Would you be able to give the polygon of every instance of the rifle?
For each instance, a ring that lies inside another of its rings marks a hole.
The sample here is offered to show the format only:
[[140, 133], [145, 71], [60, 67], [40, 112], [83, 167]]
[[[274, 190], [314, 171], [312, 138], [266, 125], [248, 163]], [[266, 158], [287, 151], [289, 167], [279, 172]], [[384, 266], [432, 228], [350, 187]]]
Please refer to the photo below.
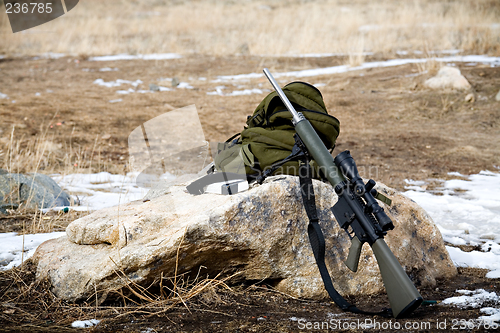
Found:
[[309, 239], [326, 289], [333, 300], [345, 311], [367, 314], [376, 314], [400, 318], [406, 316], [419, 307], [423, 299], [386, 243], [383, 239], [388, 230], [393, 230], [395, 226], [374, 197], [379, 197], [374, 187], [376, 183], [371, 179], [365, 184], [359, 174], [354, 160], [349, 151], [345, 151], [333, 158], [308, 120], [294, 108], [267, 68], [264, 68], [264, 73], [293, 117], [292, 122], [296, 131], [296, 142], [299, 149], [310, 161], [311, 157], [317, 164], [321, 173], [334, 188], [338, 196], [338, 201], [331, 209], [340, 227], [346, 231], [351, 241], [351, 245], [347, 259], [345, 263], [350, 270], [356, 273], [363, 243], [368, 243], [372, 248], [377, 261], [392, 310], [378, 313], [365, 312], [348, 303], [334, 288], [324, 261], [325, 245], [324, 238], [318, 223], [317, 215], [311, 178], [303, 178], [301, 172], [301, 190], [305, 208], [310, 221], [308, 228]]

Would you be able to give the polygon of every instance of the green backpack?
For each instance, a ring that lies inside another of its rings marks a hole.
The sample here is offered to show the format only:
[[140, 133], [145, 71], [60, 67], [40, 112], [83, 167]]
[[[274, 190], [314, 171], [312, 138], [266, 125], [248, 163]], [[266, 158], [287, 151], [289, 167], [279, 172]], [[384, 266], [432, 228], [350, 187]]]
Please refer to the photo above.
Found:
[[[295, 130], [292, 124], [292, 115], [286, 108], [276, 92], [272, 92], [265, 97], [257, 107], [252, 116], [248, 116], [247, 125], [241, 133], [232, 137], [225, 142], [218, 145], [214, 164], [216, 171], [229, 172], [250, 175], [259, 174], [288, 157], [291, 153], [295, 142], [294, 136]], [[320, 91], [312, 85], [302, 82], [291, 82], [282, 89], [297, 111], [302, 113], [310, 122], [328, 149], [333, 149], [339, 133], [339, 121], [334, 117], [328, 114]], [[287, 162], [277, 169], [274, 174], [281, 174], [298, 175], [298, 160]], [[313, 170], [316, 165], [312, 162]], [[239, 138], [235, 139], [239, 134]]]

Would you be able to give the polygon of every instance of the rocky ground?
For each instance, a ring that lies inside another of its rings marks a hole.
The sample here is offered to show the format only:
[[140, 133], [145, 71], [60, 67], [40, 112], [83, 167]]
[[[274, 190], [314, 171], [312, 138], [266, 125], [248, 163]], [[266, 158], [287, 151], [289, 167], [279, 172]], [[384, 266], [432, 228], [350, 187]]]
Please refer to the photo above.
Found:
[[[221, 57], [189, 56], [171, 60], [93, 62], [84, 57], [66, 57], [55, 59], [11, 58], [0, 59], [0, 92], [9, 97], [0, 99], [0, 148], [5, 167], [15, 165], [19, 171], [32, 171], [33, 164], [6, 157], [25, 156], [27, 150], [37, 151], [30, 142], [45, 142], [45, 156], [38, 165], [39, 172], [109, 171], [119, 174], [127, 169], [127, 137], [133, 129], [150, 119], [173, 109], [193, 104], [197, 107], [206, 138], [210, 141], [222, 141], [242, 130], [247, 115], [251, 114], [264, 95], [221, 96], [208, 94], [224, 84], [223, 92], [242, 91], [246, 89], [271, 89], [264, 77], [235, 82], [213, 82], [218, 76], [257, 72], [268, 66], [273, 73], [339, 65], [347, 61], [341, 57], [313, 58], [266, 58], [249, 56]], [[500, 68], [481, 64], [456, 63], [473, 87], [466, 92], [428, 90], [422, 84], [438, 68], [430, 61], [427, 65], [410, 64], [396, 67], [366, 69], [342, 74], [317, 76], [305, 79], [312, 84], [320, 83], [327, 107], [341, 122], [341, 131], [335, 153], [350, 149], [363, 176], [369, 177], [401, 190], [405, 187], [404, 179], [446, 179], [452, 170], [469, 175], [484, 170], [498, 170], [500, 146], [500, 103], [494, 99], [500, 87]], [[389, 326], [389, 320], [358, 315], [342, 314], [337, 307], [329, 303], [294, 299], [266, 287], [266, 281], [258, 281], [252, 286], [231, 286], [231, 290], [218, 287], [193, 297], [185, 305], [149, 302], [133, 295], [121, 295], [98, 307], [91, 300], [82, 304], [67, 304], [54, 299], [46, 285], [34, 283], [33, 267], [28, 264], [22, 268], [0, 273], [1, 331], [67, 331], [74, 320], [97, 318], [103, 320], [93, 331], [161, 332], [269, 331], [296, 332], [301, 330], [302, 318], [312, 323], [341, 319], [347, 322], [376, 320]], [[433, 305], [419, 308], [411, 317], [400, 322], [430, 323], [431, 327], [421, 326], [413, 331], [439, 331], [446, 319], [446, 329], [461, 328], [473, 331], [459, 322], [476, 319], [481, 315], [477, 309], [460, 309], [448, 306]], [[484, 278], [485, 272], [477, 269], [460, 269], [460, 274], [453, 281], [439, 281], [437, 286], [420, 290], [425, 299], [439, 300], [456, 295], [456, 289], [484, 289], [498, 292], [498, 280]], [[189, 84], [193, 89], [178, 88], [166, 92], [117, 94], [116, 90], [149, 90], [150, 83], [171, 88], [173, 77]], [[385, 294], [352, 301], [366, 308], [379, 309], [385, 301]], [[29, 215], [18, 218], [2, 218], [3, 231], [19, 230], [22, 219], [33, 221]], [[118, 87], [106, 87], [94, 83], [98, 79], [109, 82], [119, 79], [144, 82], [135, 87], [125, 83]], [[473, 93], [473, 100], [465, 100], [469, 93]], [[64, 230], [64, 224], [57, 224], [56, 229]], [[331, 324], [322, 331], [334, 330]], [[365, 61], [385, 60], [373, 57]]]

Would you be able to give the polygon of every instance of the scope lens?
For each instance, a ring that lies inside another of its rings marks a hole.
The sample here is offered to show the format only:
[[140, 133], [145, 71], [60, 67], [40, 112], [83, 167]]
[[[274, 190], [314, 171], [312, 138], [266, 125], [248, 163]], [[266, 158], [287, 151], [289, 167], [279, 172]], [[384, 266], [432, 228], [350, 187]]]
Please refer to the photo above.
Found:
[[379, 212], [375, 214], [378, 221], [383, 231], [393, 230], [394, 229], [394, 225], [391, 219], [382, 211]]

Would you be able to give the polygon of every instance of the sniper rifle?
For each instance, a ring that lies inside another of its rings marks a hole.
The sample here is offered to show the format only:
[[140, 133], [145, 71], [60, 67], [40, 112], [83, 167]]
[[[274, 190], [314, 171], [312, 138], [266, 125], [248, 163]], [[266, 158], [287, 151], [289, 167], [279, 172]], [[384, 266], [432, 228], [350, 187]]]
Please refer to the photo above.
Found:
[[317, 164], [321, 173], [334, 188], [338, 196], [338, 201], [331, 209], [340, 227], [346, 231], [351, 241], [351, 245], [346, 263], [348, 268], [356, 273], [363, 243], [368, 243], [371, 247], [376, 258], [392, 309], [377, 313], [365, 312], [348, 303], [334, 288], [324, 260], [325, 252], [325, 242], [318, 220], [311, 178], [300, 172], [301, 190], [305, 208], [309, 218], [308, 233], [314, 256], [327, 291], [332, 299], [345, 311], [367, 314], [375, 314], [400, 318], [406, 316], [419, 307], [423, 299], [384, 240], [388, 230], [393, 230], [395, 226], [374, 197], [380, 198], [374, 187], [376, 183], [371, 179], [365, 184], [359, 174], [354, 160], [348, 150], [337, 155], [334, 159], [310, 123], [301, 113], [297, 112], [275, 80], [269, 70], [265, 68], [264, 73], [293, 117], [292, 122], [296, 131], [296, 144], [301, 152], [295, 152], [294, 156], [305, 155], [305, 174], [310, 175], [309, 161], [313, 159]]

